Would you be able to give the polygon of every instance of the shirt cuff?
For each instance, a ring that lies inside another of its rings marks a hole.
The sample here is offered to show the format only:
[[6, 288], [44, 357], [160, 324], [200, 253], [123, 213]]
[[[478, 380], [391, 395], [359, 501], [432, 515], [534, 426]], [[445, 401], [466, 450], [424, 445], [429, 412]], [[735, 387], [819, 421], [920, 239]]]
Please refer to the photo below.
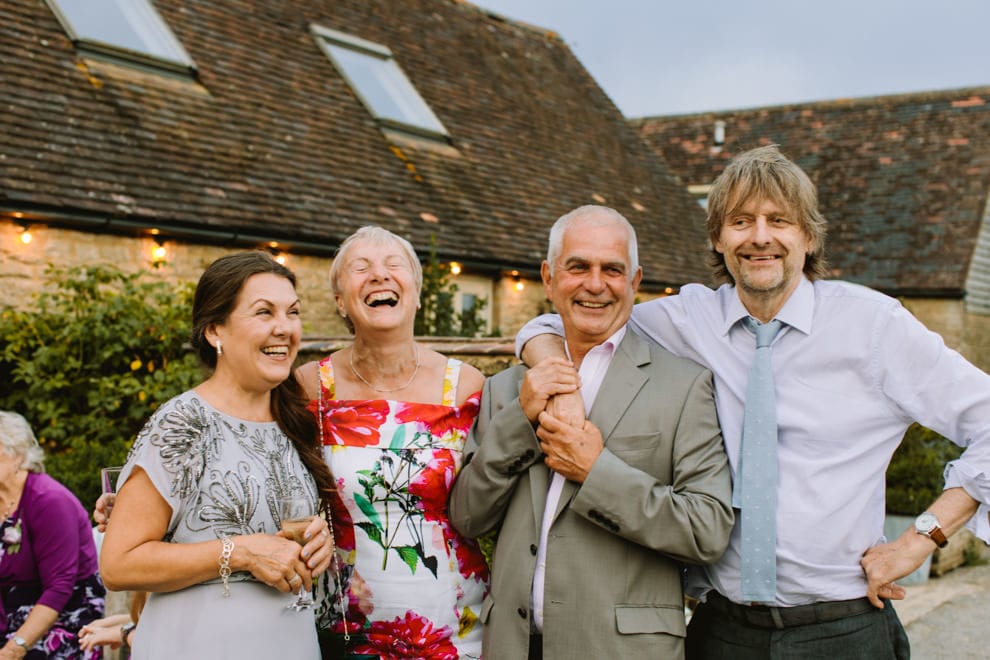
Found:
[[944, 475], [945, 483], [945, 489], [960, 487], [980, 503], [977, 513], [966, 523], [966, 527], [984, 542], [990, 544], [990, 521], [987, 516], [990, 512], [990, 475], [963, 460], [958, 460], [949, 463], [946, 467]]

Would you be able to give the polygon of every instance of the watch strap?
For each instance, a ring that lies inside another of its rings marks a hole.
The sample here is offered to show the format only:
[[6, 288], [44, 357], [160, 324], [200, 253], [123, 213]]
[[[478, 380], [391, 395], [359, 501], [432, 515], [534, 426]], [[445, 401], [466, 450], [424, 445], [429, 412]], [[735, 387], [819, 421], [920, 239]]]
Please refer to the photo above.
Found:
[[948, 544], [948, 540], [940, 527], [936, 526], [927, 533], [927, 536], [933, 540], [939, 548], [944, 548]]
[[120, 630], [122, 657], [129, 657], [131, 653], [131, 648], [128, 639], [128, 635], [136, 628], [136, 624], [133, 622], [129, 622], [122, 625]]

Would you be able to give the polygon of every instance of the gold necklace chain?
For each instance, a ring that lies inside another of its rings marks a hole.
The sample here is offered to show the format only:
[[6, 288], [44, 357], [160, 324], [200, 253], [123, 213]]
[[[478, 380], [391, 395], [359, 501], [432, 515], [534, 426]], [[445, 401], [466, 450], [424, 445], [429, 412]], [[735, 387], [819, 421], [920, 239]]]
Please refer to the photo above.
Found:
[[[8, 505], [6, 509], [3, 514], [2, 518], [0, 518], [0, 522], [8, 520], [13, 512], [16, 504], [19, 498], [16, 493], [9, 501]], [[15, 477], [14, 481], [16, 482], [16, 478], [19, 470], [15, 473]]]
[[380, 388], [374, 385], [358, 372], [355, 366], [353, 357], [354, 353], [353, 345], [349, 356], [349, 365], [352, 372], [358, 379], [374, 391], [382, 393], [388, 393], [402, 390], [408, 387], [416, 377], [421, 365], [418, 345], [414, 343], [415, 359], [415, 368], [413, 373], [407, 382], [400, 386], [395, 388]]

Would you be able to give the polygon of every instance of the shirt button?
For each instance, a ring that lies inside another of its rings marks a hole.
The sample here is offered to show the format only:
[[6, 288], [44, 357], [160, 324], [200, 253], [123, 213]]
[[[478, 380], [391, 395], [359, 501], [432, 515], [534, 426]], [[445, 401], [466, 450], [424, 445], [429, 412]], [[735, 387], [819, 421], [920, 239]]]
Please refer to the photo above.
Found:
[[527, 612], [526, 608], [522, 607], [521, 607], [517, 609], [517, 613], [518, 613], [520, 617], [524, 619], [527, 618]]

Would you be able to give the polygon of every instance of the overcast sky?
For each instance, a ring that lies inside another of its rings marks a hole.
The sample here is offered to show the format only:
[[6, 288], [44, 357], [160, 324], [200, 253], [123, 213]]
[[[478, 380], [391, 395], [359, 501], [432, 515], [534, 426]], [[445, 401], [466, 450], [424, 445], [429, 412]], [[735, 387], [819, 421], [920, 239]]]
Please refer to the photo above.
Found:
[[570, 0], [472, 0], [477, 4], [506, 16], [557, 32], [627, 117], [734, 109], [795, 102], [990, 85], [990, 0]]

